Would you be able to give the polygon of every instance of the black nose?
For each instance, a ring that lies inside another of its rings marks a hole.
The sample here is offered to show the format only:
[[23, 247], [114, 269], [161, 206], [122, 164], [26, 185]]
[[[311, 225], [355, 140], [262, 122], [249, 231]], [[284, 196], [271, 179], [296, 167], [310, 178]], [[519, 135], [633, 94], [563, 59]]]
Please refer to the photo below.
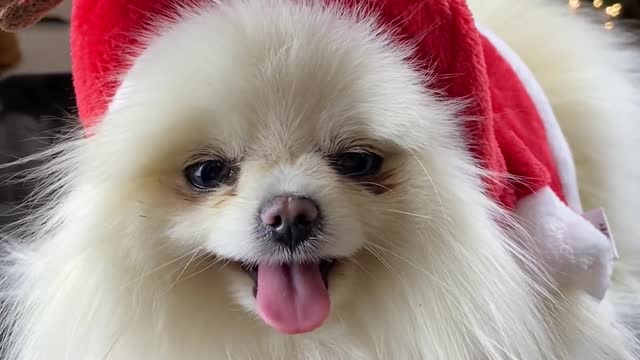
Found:
[[307, 198], [303, 197], [288, 195], [276, 197], [267, 202], [260, 210], [260, 219], [263, 227], [267, 232], [270, 239], [292, 250], [309, 239], [318, 230], [320, 215], [318, 207], [313, 201]]

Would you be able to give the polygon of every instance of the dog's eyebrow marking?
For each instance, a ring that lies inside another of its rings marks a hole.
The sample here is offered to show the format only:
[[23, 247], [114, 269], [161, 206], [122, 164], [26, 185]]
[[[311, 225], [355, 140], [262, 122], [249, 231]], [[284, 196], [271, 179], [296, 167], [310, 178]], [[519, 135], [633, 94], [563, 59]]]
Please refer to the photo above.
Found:
[[336, 136], [332, 138], [328, 141], [328, 147], [324, 151], [328, 153], [333, 155], [342, 152], [347, 151], [354, 148], [365, 149], [374, 149], [377, 147], [372, 145], [375, 142], [362, 136], [342, 136]]
[[395, 154], [402, 152], [402, 148], [392, 142], [382, 139], [378, 139], [361, 135], [355, 135], [353, 136], [345, 135], [334, 137], [324, 145], [318, 146], [317, 151], [330, 155], [334, 155], [348, 151], [369, 151], [378, 154], [378, 155]]
[[208, 147], [210, 148], [201, 149], [197, 151], [192, 152], [186, 159], [187, 159], [184, 163], [184, 167], [199, 161], [203, 161], [213, 159], [220, 159], [228, 162], [234, 164], [240, 160], [231, 158], [222, 151], [216, 148]]

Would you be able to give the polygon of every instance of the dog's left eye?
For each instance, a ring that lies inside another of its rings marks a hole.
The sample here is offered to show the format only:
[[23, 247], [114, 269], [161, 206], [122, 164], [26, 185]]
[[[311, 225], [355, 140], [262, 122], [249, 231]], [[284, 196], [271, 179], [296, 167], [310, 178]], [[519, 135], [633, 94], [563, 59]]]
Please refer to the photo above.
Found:
[[221, 160], [205, 160], [189, 166], [185, 169], [185, 176], [186, 178], [194, 188], [201, 190], [211, 190], [229, 182], [232, 177], [234, 171], [228, 162]]
[[381, 170], [383, 159], [379, 155], [367, 152], [347, 152], [336, 157], [333, 161], [333, 166], [340, 175], [354, 178], [358, 178], [370, 176], [377, 174]]

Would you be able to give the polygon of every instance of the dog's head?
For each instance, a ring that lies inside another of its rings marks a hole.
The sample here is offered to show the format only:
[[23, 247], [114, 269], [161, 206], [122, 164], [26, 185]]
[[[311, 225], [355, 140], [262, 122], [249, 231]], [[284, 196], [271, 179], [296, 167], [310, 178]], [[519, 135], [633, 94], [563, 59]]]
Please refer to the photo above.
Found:
[[158, 251], [182, 259], [171, 264], [179, 278], [211, 276], [222, 278], [233, 299], [258, 314], [268, 324], [285, 333], [307, 332], [320, 326], [333, 310], [352, 304], [357, 312], [357, 299], [383, 277], [398, 277], [398, 284], [408, 279], [391, 264], [420, 268], [441, 243], [430, 234], [451, 232], [442, 223], [450, 221], [442, 203], [476, 189], [462, 149], [463, 144], [457, 136], [453, 104], [438, 100], [424, 88], [428, 80], [408, 60], [410, 53], [377, 29], [371, 21], [317, 6], [285, 5], [284, 1], [275, 7], [250, 3], [212, 8], [159, 31], [127, 74], [104, 121], [95, 129], [93, 158], [102, 159], [99, 168], [109, 168], [109, 187], [136, 209], [131, 222], [142, 228], [144, 250], [136, 253], [136, 260], [155, 262]]

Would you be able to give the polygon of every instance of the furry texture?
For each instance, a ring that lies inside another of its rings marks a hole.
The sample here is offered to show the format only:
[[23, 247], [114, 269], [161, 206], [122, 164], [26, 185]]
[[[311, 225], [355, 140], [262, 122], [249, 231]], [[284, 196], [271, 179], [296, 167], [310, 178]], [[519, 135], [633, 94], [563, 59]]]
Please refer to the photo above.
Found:
[[43, 17], [52, 9], [56, 7], [62, 0], [47, 0], [23, 1], [1, 0], [0, 3], [0, 29], [7, 31], [15, 31], [29, 26], [37, 22]]
[[[516, 223], [483, 195], [480, 174], [461, 139], [461, 105], [445, 102], [424, 90], [422, 78], [408, 60], [410, 48], [395, 47], [367, 16], [311, 5], [293, 5], [285, 0], [247, 0], [214, 6], [197, 14], [186, 12], [178, 24], [166, 23], [127, 75], [111, 110], [89, 138], [78, 137], [49, 152], [56, 157], [45, 168], [42, 195], [53, 200], [16, 235], [37, 241], [11, 248], [4, 287], [11, 334], [7, 359], [276, 359], [633, 359], [637, 348], [624, 324], [639, 299], [632, 269], [638, 257], [638, 175], [631, 165], [638, 146], [640, 106], [624, 67], [638, 61], [600, 29], [564, 15], [565, 9], [540, 5], [538, 1], [485, 0], [470, 3], [478, 19], [498, 34], [526, 60], [547, 92], [575, 154], [584, 205], [607, 207], [622, 258], [613, 290], [600, 305], [570, 288], [545, 293], [531, 274], [539, 268], [515, 245], [527, 239]], [[232, 260], [253, 262], [265, 252], [253, 239], [249, 224], [261, 200], [284, 190], [312, 195], [326, 212], [328, 232], [316, 256], [346, 258], [333, 273], [330, 288], [333, 305], [331, 319], [319, 330], [295, 338], [277, 334], [256, 318], [250, 280]], [[322, 155], [353, 147], [372, 147], [385, 154], [384, 175], [372, 185], [390, 190], [376, 194], [335, 175]], [[208, 196], [194, 196], [182, 179], [183, 164], [204, 153], [242, 159], [237, 182]], [[507, 231], [498, 223], [514, 225]]]

